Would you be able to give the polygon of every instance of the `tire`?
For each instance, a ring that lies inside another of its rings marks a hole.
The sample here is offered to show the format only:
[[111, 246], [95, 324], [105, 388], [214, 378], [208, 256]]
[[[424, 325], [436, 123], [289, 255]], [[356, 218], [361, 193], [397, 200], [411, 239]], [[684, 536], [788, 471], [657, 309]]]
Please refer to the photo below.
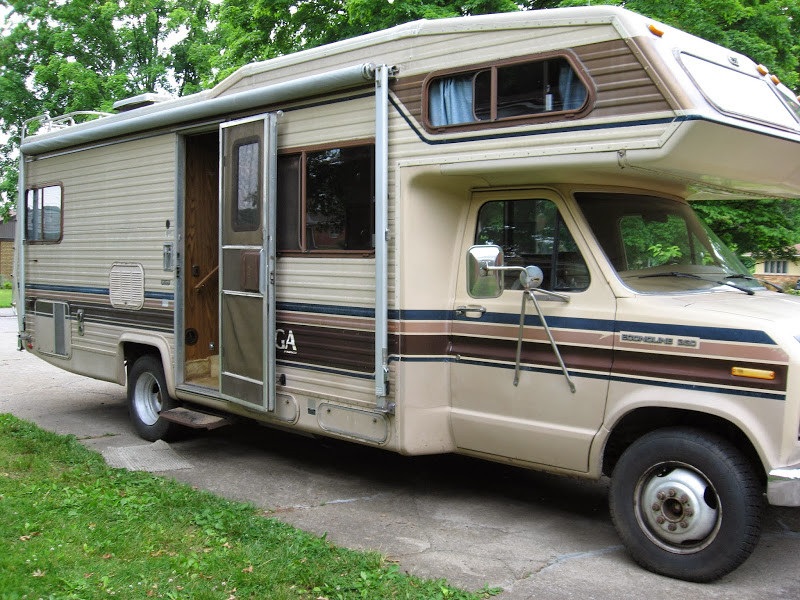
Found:
[[719, 436], [690, 428], [659, 429], [643, 436], [630, 445], [620, 458], [612, 474], [609, 497], [610, 512], [616, 528], [633, 559], [644, 568], [659, 574], [694, 582], [709, 582], [728, 574], [746, 560], [758, 543], [763, 505], [763, 490], [751, 465], [731, 443]]
[[168, 395], [164, 372], [159, 357], [152, 355], [146, 355], [139, 358], [130, 369], [128, 376], [128, 388], [127, 392], [129, 415], [135, 429], [139, 436], [148, 441], [167, 440], [175, 433], [177, 425], [160, 417], [161, 412], [174, 408], [178, 405], [176, 401]]

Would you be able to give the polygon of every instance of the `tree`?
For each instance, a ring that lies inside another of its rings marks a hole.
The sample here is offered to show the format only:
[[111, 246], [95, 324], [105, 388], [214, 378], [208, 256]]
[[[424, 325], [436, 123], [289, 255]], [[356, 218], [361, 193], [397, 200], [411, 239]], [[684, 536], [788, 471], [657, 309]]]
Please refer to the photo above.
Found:
[[[209, 70], [208, 62], [213, 44], [207, 29], [207, 20], [210, 8], [208, 0], [5, 0], [0, 0], [0, 6], [10, 11], [5, 20], [0, 41], [0, 132], [8, 139], [0, 150], [2, 171], [0, 182], [0, 218], [7, 214], [15, 198], [17, 173], [14, 157], [22, 135], [21, 126], [28, 119], [41, 114], [59, 115], [81, 110], [109, 110], [116, 100], [145, 92], [195, 91], [200, 88], [200, 76]], [[174, 38], [176, 50], [171, 52], [168, 45]]]
[[740, 255], [748, 255], [751, 259], [744, 261], [752, 265], [754, 259], [789, 259], [795, 256], [794, 245], [800, 241], [800, 202], [793, 200], [743, 200], [739, 201], [710, 201], [693, 203], [693, 207], [698, 214], [723, 241]]

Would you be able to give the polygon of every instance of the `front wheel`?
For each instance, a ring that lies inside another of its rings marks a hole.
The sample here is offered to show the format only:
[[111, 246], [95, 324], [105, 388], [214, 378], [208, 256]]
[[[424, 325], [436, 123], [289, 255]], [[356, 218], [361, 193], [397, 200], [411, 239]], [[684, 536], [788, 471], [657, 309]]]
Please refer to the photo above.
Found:
[[705, 582], [717, 579], [737, 568], [751, 553], [758, 541], [763, 503], [763, 491], [751, 466], [734, 446], [722, 437], [688, 428], [656, 430], [638, 439], [621, 456], [613, 472], [609, 495], [611, 515], [618, 532], [635, 561], [648, 570], [664, 575], [690, 581]]
[[144, 439], [151, 441], [167, 439], [173, 434], [177, 425], [160, 417], [160, 412], [177, 407], [177, 402], [169, 396], [162, 366], [158, 357], [151, 355], [146, 355], [139, 358], [131, 368], [128, 377], [128, 405], [130, 418], [138, 434]]

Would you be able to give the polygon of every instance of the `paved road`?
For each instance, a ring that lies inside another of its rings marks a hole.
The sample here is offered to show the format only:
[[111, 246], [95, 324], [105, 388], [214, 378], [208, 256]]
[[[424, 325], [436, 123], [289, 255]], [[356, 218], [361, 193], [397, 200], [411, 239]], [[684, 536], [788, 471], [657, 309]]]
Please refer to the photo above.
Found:
[[[763, 537], [753, 556], [741, 568], [714, 584], [698, 585], [668, 579], [640, 570], [626, 555], [612, 526], [606, 505], [606, 486], [501, 466], [457, 456], [409, 458], [355, 445], [308, 438], [247, 424], [189, 436], [170, 445], [168, 451], [183, 462], [182, 468], [159, 473], [233, 499], [248, 501], [299, 527], [328, 537], [339, 545], [377, 550], [418, 576], [448, 579], [452, 584], [475, 590], [487, 585], [505, 589], [499, 600], [538, 599], [729, 599], [800, 598], [800, 509], [768, 508]], [[0, 311], [0, 412], [9, 412], [61, 434], [74, 434], [90, 447], [107, 454], [143, 445], [128, 422], [124, 388], [68, 374], [16, 349], [16, 320]]]

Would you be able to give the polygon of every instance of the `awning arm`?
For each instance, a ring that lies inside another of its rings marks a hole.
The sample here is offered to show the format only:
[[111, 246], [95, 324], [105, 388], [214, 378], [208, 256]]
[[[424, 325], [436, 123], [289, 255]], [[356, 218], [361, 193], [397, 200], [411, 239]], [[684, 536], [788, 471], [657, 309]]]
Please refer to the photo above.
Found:
[[389, 406], [387, 402], [389, 369], [388, 360], [388, 187], [388, 104], [389, 78], [394, 68], [385, 65], [375, 66], [375, 253], [375, 380], [377, 409], [389, 412], [393, 412], [393, 406]]

